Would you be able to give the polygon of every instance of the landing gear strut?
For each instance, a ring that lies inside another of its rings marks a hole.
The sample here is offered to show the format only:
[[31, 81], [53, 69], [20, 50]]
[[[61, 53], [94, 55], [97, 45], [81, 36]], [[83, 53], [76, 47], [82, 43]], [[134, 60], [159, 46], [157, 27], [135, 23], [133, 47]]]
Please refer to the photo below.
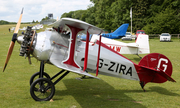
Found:
[[[38, 72], [33, 75], [32, 76], [30, 80], [30, 85], [31, 85], [30, 89], [30, 93], [32, 98], [37, 101], [47, 101], [51, 99], [52, 99], [53, 95], [54, 97], [55, 91], [55, 84], [56, 84], [66, 76], [69, 72], [69, 71], [62, 70], [55, 75], [51, 78], [50, 77], [47, 73], [44, 72], [44, 61], [41, 61], [40, 68], [40, 72]], [[52, 82], [53, 79], [59, 76], [60, 75], [61, 75], [56, 81]], [[39, 78], [37, 79], [35, 81], [35, 78]], [[64, 71], [64, 75], [63, 73]]]

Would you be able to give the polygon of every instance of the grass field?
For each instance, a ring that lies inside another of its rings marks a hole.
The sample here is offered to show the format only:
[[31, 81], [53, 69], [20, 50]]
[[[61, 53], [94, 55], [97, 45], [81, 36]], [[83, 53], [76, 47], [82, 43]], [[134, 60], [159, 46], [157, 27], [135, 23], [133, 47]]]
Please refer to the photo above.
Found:
[[[20, 45], [16, 43], [14, 49], [13, 53], [10, 60], [5, 72], [2, 72], [7, 52], [13, 33], [9, 33], [7, 29], [16, 25], [0, 25], [0, 71], [0, 108], [175, 108], [180, 107], [180, 67], [179, 69], [180, 63], [180, 51], [179, 49], [180, 45], [180, 41], [177, 39], [173, 39], [172, 42], [159, 42], [159, 39], [150, 39], [150, 45], [151, 53], [161, 53], [167, 56], [171, 60], [173, 67], [173, 72], [172, 77], [178, 82], [174, 83], [168, 81], [162, 84], [149, 83], [145, 86], [146, 92], [143, 91], [138, 83], [140, 82], [123, 79], [100, 75], [98, 77], [102, 80], [92, 79], [83, 79], [83, 81], [78, 80], [74, 79], [80, 76], [73, 73], [68, 74], [64, 79], [55, 86], [56, 90], [55, 94], [53, 98], [53, 102], [48, 101], [42, 102], [37, 102], [32, 99], [30, 94], [30, 90], [29, 79], [34, 73], [39, 71], [39, 67], [40, 63], [34, 57], [32, 60], [32, 65], [28, 65], [28, 59], [19, 56], [19, 51]], [[52, 76], [60, 70], [54, 66], [50, 65], [45, 65], [45, 71]], [[128, 58], [136, 63], [137, 63], [141, 60], [135, 55], [124, 55]], [[21, 25], [21, 28], [25, 26], [27, 25]]]

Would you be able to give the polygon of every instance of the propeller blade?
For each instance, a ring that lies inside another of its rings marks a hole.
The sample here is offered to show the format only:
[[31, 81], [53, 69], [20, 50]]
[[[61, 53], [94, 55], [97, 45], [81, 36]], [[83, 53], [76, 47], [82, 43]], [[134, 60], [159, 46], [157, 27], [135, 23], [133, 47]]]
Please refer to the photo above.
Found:
[[23, 9], [25, 8], [22, 8], [21, 14], [19, 18], [18, 22], [15, 29], [14, 33], [18, 33], [21, 22], [22, 17], [23, 13]]
[[7, 65], [12, 53], [14, 46], [15, 42], [17, 39], [17, 33], [18, 33], [21, 22], [23, 11], [23, 7], [21, 13], [21, 14], [17, 24], [13, 35], [12, 38], [8, 51], [5, 63], [3, 70], [4, 73], [5, 70]]
[[15, 43], [12, 41], [11, 41], [8, 52], [6, 59], [5, 66], [4, 64], [3, 72], [4, 72], [9, 60], [13, 50], [14, 46]]

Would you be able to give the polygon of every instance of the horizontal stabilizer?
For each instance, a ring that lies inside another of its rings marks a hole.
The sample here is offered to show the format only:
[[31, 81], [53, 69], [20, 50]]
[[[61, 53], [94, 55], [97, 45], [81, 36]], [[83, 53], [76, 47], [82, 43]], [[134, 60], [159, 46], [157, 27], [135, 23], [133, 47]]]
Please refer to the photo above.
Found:
[[148, 68], [144, 66], [141, 66], [142, 68], [150, 70], [155, 72], [161, 76], [165, 78], [169, 81], [176, 82], [173, 78], [166, 73], [160, 69], [157, 70], [152, 68]]
[[139, 47], [138, 44], [134, 43], [128, 43], [127, 45], [128, 47], [137, 48]]
[[161, 71], [158, 71], [158, 74], [165, 78], [169, 81], [176, 82], [173, 78], [164, 72], [160, 69], [159, 70]]
[[140, 83], [142, 88], [144, 88], [145, 84], [149, 82], [159, 83], [163, 83], [167, 81], [168, 79], [168, 81], [177, 82], [171, 77], [172, 73], [172, 65], [170, 60], [165, 56], [161, 54], [157, 53], [153, 53], [149, 54], [143, 57], [139, 63], [137, 67], [138, 72], [137, 72], [140, 79]]

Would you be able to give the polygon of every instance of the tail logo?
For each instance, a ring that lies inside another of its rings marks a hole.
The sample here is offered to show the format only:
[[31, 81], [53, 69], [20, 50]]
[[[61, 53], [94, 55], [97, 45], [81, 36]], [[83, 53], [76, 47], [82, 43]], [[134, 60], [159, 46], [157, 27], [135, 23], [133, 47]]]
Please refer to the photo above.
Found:
[[[168, 62], [168, 60], [163, 58], [160, 58], [158, 64], [157, 68], [160, 68], [161, 65], [161, 63], [164, 68], [163, 72], [164, 70], [164, 73], [167, 69], [167, 65], [166, 65]], [[162, 64], [162, 62], [165, 62], [165, 64]]]
[[155, 58], [151, 58], [151, 62], [152, 61], [158, 60]]

